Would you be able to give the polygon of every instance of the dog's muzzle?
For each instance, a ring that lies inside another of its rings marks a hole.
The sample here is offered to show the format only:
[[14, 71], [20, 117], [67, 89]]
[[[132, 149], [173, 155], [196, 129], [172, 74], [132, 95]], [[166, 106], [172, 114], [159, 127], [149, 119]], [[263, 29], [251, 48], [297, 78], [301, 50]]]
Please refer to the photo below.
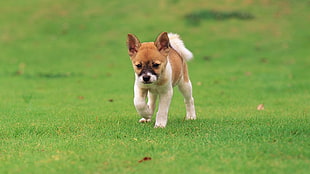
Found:
[[142, 78], [144, 82], [144, 83], [148, 83], [150, 81], [151, 77], [152, 76], [147, 75], [143, 75]]
[[139, 77], [139, 81], [145, 84], [151, 84], [157, 80], [157, 76], [156, 75], [151, 73], [152, 72], [145, 72], [147, 73], [142, 73]]

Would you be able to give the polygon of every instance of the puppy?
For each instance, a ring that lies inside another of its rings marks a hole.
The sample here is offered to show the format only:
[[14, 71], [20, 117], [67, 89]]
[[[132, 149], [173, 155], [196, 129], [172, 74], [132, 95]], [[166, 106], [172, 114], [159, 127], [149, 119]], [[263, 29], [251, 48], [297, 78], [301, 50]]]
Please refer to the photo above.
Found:
[[186, 120], [195, 120], [196, 116], [194, 104], [194, 100], [192, 96], [192, 86], [189, 77], [186, 61], [192, 59], [193, 55], [184, 45], [178, 34], [163, 32], [156, 38], [155, 42], [148, 42], [140, 43], [139, 39], [134, 34], [128, 34], [127, 43], [128, 51], [135, 73], [134, 96], [134, 104], [137, 111], [142, 117], [139, 122], [150, 122], [156, 106], [155, 106], [157, 97], [159, 97], [159, 104], [156, 116], [155, 128], [162, 128], [166, 127], [169, 107], [173, 93], [173, 87], [177, 86], [183, 95], [186, 107]]

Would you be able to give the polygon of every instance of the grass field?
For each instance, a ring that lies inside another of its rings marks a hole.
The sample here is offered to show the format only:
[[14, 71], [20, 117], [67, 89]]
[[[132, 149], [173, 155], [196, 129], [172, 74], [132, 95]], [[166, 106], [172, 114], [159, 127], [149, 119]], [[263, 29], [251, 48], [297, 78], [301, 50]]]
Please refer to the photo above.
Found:
[[[134, 1], [108, 1], [92, 0], [88, 1], [50, 0], [0, 1], [0, 173], [256, 173], [308, 173], [310, 169], [310, 47], [309, 1], [304, 0], [222, 0], [214, 1], [196, 0], [192, 1], [170, 0], [162, 0], [152, 3], [140, 0]], [[198, 119], [194, 121], [184, 121], [185, 108], [181, 94], [176, 91], [171, 105], [167, 127], [163, 129], [153, 129], [154, 123], [146, 124], [138, 124], [139, 117], [133, 105], [133, 89], [134, 75], [125, 44], [127, 33], [133, 33], [139, 37], [141, 41], [153, 41], [161, 31], [172, 31], [180, 34], [188, 48], [194, 53], [195, 59], [188, 64], [192, 82]], [[264, 104], [264, 110], [256, 110], [259, 104]]]

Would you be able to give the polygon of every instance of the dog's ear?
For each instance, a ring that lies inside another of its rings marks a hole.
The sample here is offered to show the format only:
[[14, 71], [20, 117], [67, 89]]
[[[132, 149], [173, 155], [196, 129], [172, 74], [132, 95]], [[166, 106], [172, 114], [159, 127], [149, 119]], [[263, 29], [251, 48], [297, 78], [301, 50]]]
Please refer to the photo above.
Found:
[[132, 34], [128, 34], [127, 40], [128, 52], [129, 56], [134, 56], [137, 52], [140, 46], [141, 45], [139, 40], [136, 36]]
[[169, 40], [167, 32], [162, 32], [157, 38], [155, 42], [154, 43], [157, 48], [159, 52], [166, 54], [169, 52], [170, 46]]

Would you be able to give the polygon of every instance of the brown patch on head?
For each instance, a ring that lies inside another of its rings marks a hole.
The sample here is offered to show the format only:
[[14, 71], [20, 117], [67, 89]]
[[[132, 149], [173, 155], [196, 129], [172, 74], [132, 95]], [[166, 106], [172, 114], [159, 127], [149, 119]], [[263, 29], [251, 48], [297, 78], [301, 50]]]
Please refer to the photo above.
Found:
[[153, 42], [148, 42], [146, 43], [142, 43], [140, 47], [137, 52], [137, 53], [133, 58], [132, 56], [132, 61], [134, 68], [135, 72], [139, 75], [143, 71], [147, 70], [152, 71], [158, 76], [160, 76], [167, 63], [167, 58], [160, 53], [155, 46]]
[[163, 32], [157, 37], [155, 42], [150, 42], [140, 43], [139, 39], [135, 36], [131, 34], [128, 34], [127, 42], [128, 50], [129, 55], [132, 61], [133, 66], [136, 74], [140, 75], [145, 71], [150, 72], [158, 77], [160, 77], [166, 66], [167, 62], [167, 56], [169, 52], [170, 49], [169, 44], [169, 39], [166, 32]]

